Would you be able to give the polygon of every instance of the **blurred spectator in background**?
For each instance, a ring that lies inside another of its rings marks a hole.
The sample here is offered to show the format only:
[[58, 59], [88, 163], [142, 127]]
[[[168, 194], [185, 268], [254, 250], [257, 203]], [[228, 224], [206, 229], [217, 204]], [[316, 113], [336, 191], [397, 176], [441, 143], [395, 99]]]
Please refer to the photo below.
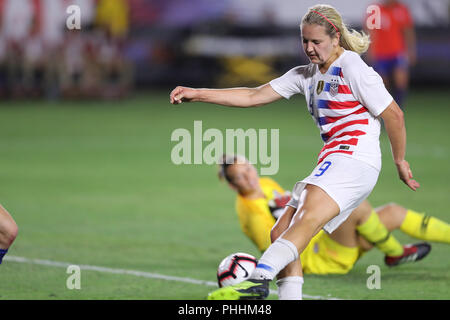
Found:
[[152, 25], [159, 19], [164, 5], [164, 1], [150, 0], [129, 0], [130, 12], [130, 23], [133, 27], [137, 28]]
[[94, 52], [92, 52], [95, 56], [100, 78], [100, 93], [102, 98], [110, 99], [119, 98], [126, 96], [131, 88], [132, 78], [132, 68], [130, 63], [124, 58], [124, 44], [115, 36], [107, 30], [100, 29], [95, 31], [95, 43], [92, 47], [96, 48]]
[[45, 50], [41, 30], [40, 7], [39, 2], [33, 0], [32, 5], [32, 18], [33, 22], [30, 30], [29, 35], [22, 44], [24, 49], [23, 56], [19, 58], [21, 67], [22, 79], [12, 78], [11, 84], [21, 87], [23, 83], [23, 90], [19, 93], [16, 92], [15, 96], [19, 96], [36, 97], [44, 94], [45, 89], [44, 82], [47, 60], [43, 50]]
[[[312, 1], [285, 0], [277, 2], [269, 0], [15, 0], [0, 0], [0, 98], [99, 98], [112, 99], [124, 97], [135, 88], [164, 87], [180, 81], [197, 86], [216, 85], [228, 87], [239, 82], [250, 86], [272, 78], [292, 65], [301, 64], [306, 57], [299, 57], [297, 15], [311, 5]], [[416, 62], [415, 33], [409, 10], [398, 1], [380, 1], [381, 29], [369, 30], [373, 42], [370, 51], [371, 64], [383, 77], [392, 94], [402, 107], [409, 80], [435, 86], [447, 84], [450, 80], [445, 68], [450, 63], [446, 39], [449, 23], [448, 0], [406, 0], [414, 14], [419, 40], [420, 60], [410, 77], [408, 68]], [[328, 0], [342, 8], [345, 15], [353, 17], [352, 23], [358, 25], [369, 3], [376, 0], [347, 1]], [[65, 22], [71, 14], [66, 11], [70, 5], [79, 5], [81, 16], [81, 30], [69, 30]], [[443, 68], [435, 69], [431, 64], [441, 58]]]
[[369, 29], [368, 31], [371, 37], [371, 44], [369, 54], [369, 58], [374, 68], [382, 77], [387, 87], [400, 107], [404, 109], [404, 99], [408, 88], [409, 80], [409, 66], [416, 64], [416, 39], [412, 17], [407, 6], [396, 0], [385, 0], [377, 4], [380, 9], [380, 28]]
[[130, 10], [128, 1], [124, 0], [98, 0], [97, 12], [95, 20], [95, 56], [100, 73], [101, 89], [101, 94], [103, 98], [119, 98], [123, 97], [128, 93], [131, 86], [132, 78], [131, 64], [127, 62], [124, 56], [124, 47], [129, 30], [129, 24]]
[[93, 98], [99, 93], [99, 78], [97, 69], [94, 61], [95, 51], [92, 47], [91, 40], [82, 30], [67, 30], [61, 65], [60, 66], [60, 85], [62, 97], [74, 99], [83, 98]]
[[8, 81], [7, 74], [7, 66], [6, 59], [7, 55], [6, 44], [3, 34], [0, 33], [0, 99], [4, 98], [6, 97], [8, 93], [7, 82]]
[[[129, 92], [132, 80], [131, 68], [123, 53], [129, 30], [129, 3], [125, 0], [0, 0], [0, 97], [20, 98], [21, 97], [32, 98], [44, 96], [49, 99], [61, 98], [121, 98]], [[80, 6], [81, 20], [81, 30], [66, 28], [67, 8], [70, 4]]]
[[[126, 0], [100, 0], [96, 4], [95, 10], [90, 19], [85, 21], [81, 30], [67, 30], [64, 48], [63, 64], [61, 68], [61, 88], [65, 98], [103, 98], [108, 99], [124, 97], [130, 90], [132, 77], [131, 66], [126, 60], [123, 53], [129, 28], [129, 8]], [[93, 0], [83, 0], [83, 6], [93, 8], [95, 4]]]
[[6, 88], [14, 98], [23, 96], [25, 92], [24, 81], [24, 65], [25, 45], [31, 34], [35, 20], [34, 14], [35, 10], [35, 2], [27, 0], [0, 0], [1, 16], [1, 32], [4, 43], [4, 62], [6, 66]]
[[95, 20], [96, 25], [108, 32], [112, 36], [114, 40], [118, 40], [123, 39], [127, 35], [129, 26], [129, 8], [127, 0], [98, 0], [97, 8], [97, 12]]
[[66, 15], [60, 13], [65, 13], [66, 7], [63, 1], [45, 0], [40, 0], [38, 3], [38, 10], [36, 14], [36, 19], [44, 51], [45, 63], [45, 74], [44, 78], [45, 94], [48, 98], [53, 99], [58, 97], [59, 93], [59, 67], [61, 63], [61, 52], [64, 42], [64, 32]]
[[99, 92], [100, 83], [95, 61], [95, 49], [92, 49], [93, 38], [92, 33], [96, 9], [95, 4], [95, 0], [71, 0], [70, 4], [79, 5], [82, 13], [81, 18], [81, 30], [70, 30], [65, 27], [64, 44], [61, 54], [59, 67], [60, 83], [60, 91], [63, 98], [71, 98], [75, 99], [82, 98], [94, 98]]

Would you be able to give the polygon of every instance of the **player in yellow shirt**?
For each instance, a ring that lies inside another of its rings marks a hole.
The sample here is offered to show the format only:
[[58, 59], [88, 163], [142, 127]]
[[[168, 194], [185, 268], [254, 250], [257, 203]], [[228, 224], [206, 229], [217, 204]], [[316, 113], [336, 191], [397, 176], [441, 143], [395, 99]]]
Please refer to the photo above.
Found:
[[[402, 246], [390, 232], [399, 229], [410, 236], [418, 239], [446, 243], [450, 243], [450, 225], [434, 217], [429, 216], [407, 209], [395, 204], [389, 204], [374, 210], [368, 201], [364, 201], [339, 228], [330, 234], [320, 231], [301, 254], [302, 267], [305, 274], [345, 274], [349, 272], [362, 254], [375, 246], [385, 254], [385, 263], [389, 266], [393, 266], [407, 262], [417, 261], [425, 257], [432, 250], [428, 242]], [[258, 176], [256, 168], [244, 158], [239, 156], [224, 156], [219, 172], [219, 177], [226, 180], [232, 189], [237, 192], [236, 209], [242, 230], [254, 243], [260, 251], [265, 251], [278, 236], [275, 226], [290, 198], [290, 194], [271, 178]]]

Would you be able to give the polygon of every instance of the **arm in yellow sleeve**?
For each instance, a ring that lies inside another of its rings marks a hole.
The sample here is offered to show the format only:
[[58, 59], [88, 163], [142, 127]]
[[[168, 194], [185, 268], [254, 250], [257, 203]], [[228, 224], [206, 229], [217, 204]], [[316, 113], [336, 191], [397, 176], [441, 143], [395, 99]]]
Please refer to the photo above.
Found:
[[238, 206], [238, 214], [242, 230], [254, 243], [260, 251], [264, 251], [271, 245], [270, 233], [275, 221], [269, 210], [265, 199], [258, 199], [254, 200], [248, 200], [240, 206]]

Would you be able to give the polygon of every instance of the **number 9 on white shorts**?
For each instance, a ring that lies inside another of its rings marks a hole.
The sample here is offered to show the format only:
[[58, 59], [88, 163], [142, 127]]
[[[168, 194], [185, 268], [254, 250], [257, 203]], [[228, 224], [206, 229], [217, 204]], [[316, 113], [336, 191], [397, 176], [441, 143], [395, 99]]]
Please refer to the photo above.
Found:
[[346, 220], [352, 211], [358, 207], [360, 203], [368, 197], [376, 184], [379, 174], [379, 170], [364, 162], [356, 159], [339, 155], [332, 155], [317, 165], [309, 176], [295, 184], [292, 193], [292, 197], [288, 205], [297, 208], [301, 205], [303, 192], [307, 184], [316, 185], [325, 191], [329, 196], [335, 200], [340, 209], [340, 213], [326, 224], [323, 229], [328, 233], [332, 233], [341, 224]]

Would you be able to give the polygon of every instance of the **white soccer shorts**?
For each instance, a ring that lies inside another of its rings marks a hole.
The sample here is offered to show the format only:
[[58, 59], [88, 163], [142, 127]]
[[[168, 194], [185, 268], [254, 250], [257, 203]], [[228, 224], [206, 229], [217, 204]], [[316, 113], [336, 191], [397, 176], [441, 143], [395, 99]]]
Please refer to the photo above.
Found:
[[340, 213], [324, 225], [323, 229], [330, 234], [344, 222], [348, 218], [352, 211], [358, 207], [370, 194], [376, 184], [379, 174], [379, 170], [362, 161], [340, 155], [330, 155], [314, 169], [308, 177], [296, 183], [292, 192], [292, 197], [290, 201], [287, 205], [296, 208], [302, 205], [305, 195], [304, 190], [307, 184], [316, 185], [325, 191], [331, 198], [335, 200], [340, 209]]

